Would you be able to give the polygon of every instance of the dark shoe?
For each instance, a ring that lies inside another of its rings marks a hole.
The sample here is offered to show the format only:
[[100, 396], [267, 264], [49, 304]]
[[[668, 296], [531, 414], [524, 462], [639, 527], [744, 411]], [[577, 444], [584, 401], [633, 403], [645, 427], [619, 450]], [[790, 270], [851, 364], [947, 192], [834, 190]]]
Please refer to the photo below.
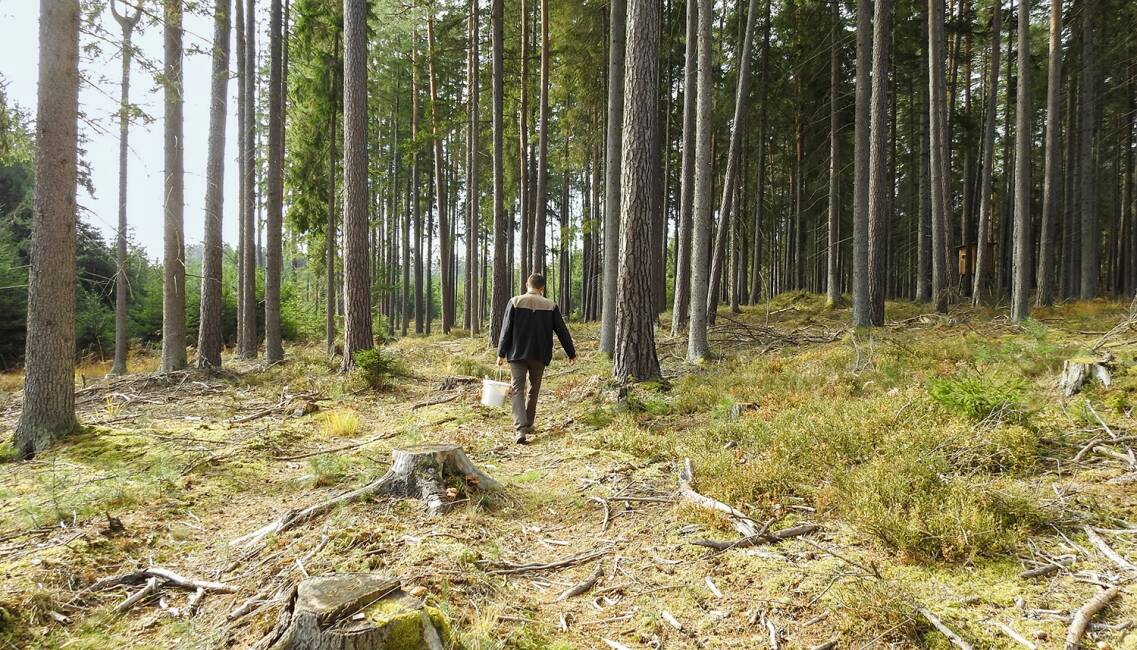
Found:
[[519, 432], [515, 440], [515, 444], [524, 445], [528, 443], [528, 441], [526, 432]]

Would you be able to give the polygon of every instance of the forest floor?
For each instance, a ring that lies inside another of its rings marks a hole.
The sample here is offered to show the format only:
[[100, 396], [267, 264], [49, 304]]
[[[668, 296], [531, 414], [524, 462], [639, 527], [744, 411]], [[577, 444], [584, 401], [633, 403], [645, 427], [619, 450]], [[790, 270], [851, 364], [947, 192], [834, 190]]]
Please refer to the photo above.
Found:
[[[610, 364], [595, 352], [595, 325], [573, 325], [583, 360], [573, 367], [554, 361], [546, 380], [536, 439], [526, 447], [513, 444], [506, 411], [480, 407], [478, 378], [497, 374], [482, 338], [407, 337], [387, 346], [408, 372], [385, 391], [368, 390], [358, 377], [341, 375], [319, 346], [288, 348], [287, 362], [273, 366], [227, 359], [224, 371], [151, 375], [153, 357], [132, 359], [137, 374], [110, 381], [99, 363], [82, 367], [78, 409], [86, 430], [32, 461], [0, 464], [0, 648], [247, 648], [271, 631], [288, 587], [307, 575], [366, 570], [387, 573], [443, 610], [467, 648], [610, 648], [605, 639], [630, 648], [809, 648], [835, 638], [841, 648], [949, 648], [922, 609], [978, 648], [1023, 648], [1007, 630], [1042, 648], [1061, 648], [1071, 614], [1108, 585], [1121, 585], [1120, 595], [1090, 625], [1086, 647], [1137, 648], [1137, 517], [1137, 467], [1127, 446], [1137, 431], [1137, 332], [1126, 304], [1075, 303], [1035, 312], [1035, 319], [1018, 326], [989, 311], [958, 308], [947, 316], [925, 313], [924, 306], [890, 302], [886, 328], [854, 331], [846, 309], [827, 310], [819, 296], [793, 294], [735, 316], [722, 310], [710, 338], [720, 358], [698, 366], [684, 363], [685, 338], [658, 341], [666, 381], [634, 386], [622, 394], [609, 384]], [[419, 501], [381, 498], [355, 502], [248, 549], [229, 543], [294, 508], [316, 503], [383, 475], [394, 447], [430, 442], [458, 442], [473, 462], [503, 485], [495, 494], [472, 493], [450, 513], [430, 519]], [[169, 590], [118, 615], [114, 608], [137, 588], [86, 589], [97, 580], [151, 565], [237, 586], [237, 594], [208, 593], [194, 617], [176, 617], [169, 608], [185, 608], [188, 593]], [[692, 541], [740, 539], [727, 518], [677, 498], [683, 459], [691, 459], [694, 490], [736, 507], [774, 532], [805, 522], [819, 525], [818, 532], [776, 542], [713, 551]], [[1063, 399], [1055, 385], [1065, 359], [1099, 356], [1113, 354], [1113, 382]], [[19, 412], [21, 378], [0, 375], [0, 431], [11, 432]], [[507, 563], [549, 562], [594, 552], [598, 558], [557, 569], [503, 575], [492, 572]], [[559, 602], [557, 595], [591, 575], [599, 562], [601, 576], [591, 591]], [[1060, 566], [1050, 575], [1024, 580], [1020, 572], [1053, 563]], [[226, 616], [251, 599], [264, 602], [232, 621]]]

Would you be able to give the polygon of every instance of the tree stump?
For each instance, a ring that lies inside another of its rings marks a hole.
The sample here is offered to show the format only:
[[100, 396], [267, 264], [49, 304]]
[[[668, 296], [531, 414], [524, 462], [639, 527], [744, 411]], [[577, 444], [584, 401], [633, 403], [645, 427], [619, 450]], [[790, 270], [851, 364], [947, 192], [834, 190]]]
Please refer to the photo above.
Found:
[[267, 536], [281, 532], [318, 517], [343, 504], [378, 496], [412, 497], [424, 500], [431, 515], [442, 514], [452, 505], [443, 498], [448, 482], [481, 490], [497, 490], [501, 485], [477, 468], [468, 458], [460, 446], [452, 444], [414, 446], [392, 450], [392, 466], [384, 476], [366, 485], [301, 510], [290, 510], [274, 521], [253, 532], [231, 541], [233, 546], [249, 546], [260, 542]]
[[1085, 383], [1091, 379], [1097, 379], [1103, 386], [1108, 387], [1111, 383], [1111, 367], [1113, 359], [1111, 355], [1099, 360], [1073, 359], [1064, 361], [1062, 373], [1057, 384], [1065, 397], [1070, 397], [1079, 392]]
[[398, 580], [377, 574], [349, 573], [304, 579], [297, 587], [294, 598], [282, 616], [276, 632], [276, 640], [268, 646], [274, 650], [442, 650], [453, 645], [454, 639], [448, 622], [439, 610], [402, 591]]
[[451, 444], [422, 445], [392, 450], [392, 467], [381, 480], [384, 486], [379, 493], [402, 497], [418, 498], [424, 501], [430, 514], [435, 515], [445, 512], [451, 505], [443, 499], [447, 482], [455, 480], [478, 489], [494, 490], [499, 488], [499, 484], [475, 466], [468, 458], [460, 446]]

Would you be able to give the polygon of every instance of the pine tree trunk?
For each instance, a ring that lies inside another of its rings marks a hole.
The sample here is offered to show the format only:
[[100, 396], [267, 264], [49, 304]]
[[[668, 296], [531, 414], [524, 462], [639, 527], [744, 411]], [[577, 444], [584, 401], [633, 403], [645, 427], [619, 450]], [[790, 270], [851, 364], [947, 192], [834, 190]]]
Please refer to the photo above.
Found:
[[766, 136], [768, 116], [768, 104], [767, 100], [769, 59], [769, 45], [771, 33], [771, 1], [767, 0], [764, 15], [764, 36], [762, 54], [762, 68], [760, 82], [759, 100], [761, 104], [758, 130], [757, 183], [755, 202], [755, 214], [753, 222], [753, 232], [751, 270], [751, 289], [750, 303], [755, 305], [759, 302], [763, 289], [761, 269], [762, 251], [762, 230], [765, 212], [766, 162]]
[[707, 302], [708, 320], [713, 323], [718, 304], [719, 292], [723, 274], [727, 247], [727, 237], [734, 200], [742, 142], [742, 134], [746, 128], [745, 120], [748, 108], [750, 84], [750, 56], [752, 51], [755, 17], [757, 13], [757, 0], [749, 0], [744, 40], [740, 56], [734, 113], [719, 210], [720, 219], [717, 227], [716, 238], [711, 264]]
[[343, 128], [344, 134], [343, 213], [344, 325], [343, 370], [354, 368], [354, 353], [373, 348], [371, 297], [368, 239], [369, 216], [368, 211], [368, 147], [367, 64], [368, 54], [367, 19], [369, 3], [365, 0], [345, 0], [344, 35]]
[[693, 205], [694, 212], [691, 269], [691, 289], [687, 360], [698, 363], [710, 354], [707, 334], [710, 240], [712, 225], [712, 206], [711, 149], [714, 136], [712, 120], [712, 84], [713, 72], [712, 44], [713, 0], [690, 0], [698, 3], [698, 55], [694, 190]]
[[1081, 265], [1079, 298], [1084, 299], [1096, 298], [1099, 293], [1100, 259], [1100, 229], [1097, 211], [1097, 196], [1095, 146], [1096, 125], [1098, 118], [1096, 95], [1097, 89], [1094, 43], [1094, 2], [1087, 1], [1082, 3], [1082, 32], [1080, 96], [1080, 162], [1079, 179], [1080, 185]]
[[915, 293], [915, 301], [922, 303], [930, 302], [932, 298], [933, 256], [931, 204], [930, 159], [929, 145], [930, 139], [928, 100], [928, 87], [924, 85], [920, 89], [919, 124], [917, 210], [918, 217], [916, 286]]
[[698, 22], [698, 11], [697, 0], [686, 0], [685, 56], [683, 90], [683, 108], [680, 195], [676, 246], [677, 250], [673, 297], [672, 326], [672, 336], [678, 336], [686, 326], [689, 318], [691, 251], [692, 242], [695, 129]]
[[244, 137], [243, 158], [240, 174], [240, 183], [243, 189], [243, 203], [239, 210], [242, 236], [240, 269], [242, 294], [238, 297], [242, 304], [241, 341], [238, 352], [239, 356], [246, 359], [257, 357], [258, 347], [256, 272], [258, 251], [256, 240], [256, 134], [255, 124], [256, 114], [256, 76], [255, 69], [256, 49], [255, 0], [247, 0], [245, 15], [245, 45], [244, 76], [239, 75], [245, 96], [245, 116], [240, 128]]
[[869, 189], [868, 199], [867, 260], [867, 313], [861, 312], [862, 317], [867, 316], [867, 320], [855, 320], [856, 325], [884, 325], [885, 309], [887, 239], [888, 235], [887, 218], [893, 185], [887, 171], [887, 150], [889, 138], [887, 129], [889, 88], [888, 73], [890, 54], [892, 0], [879, 0], [875, 3], [874, 32], [872, 50], [872, 92], [870, 116]]
[[[325, 312], [325, 327], [326, 349], [329, 359], [335, 355], [337, 334], [336, 317], [336, 250], [337, 236], [336, 213], [337, 204], [336, 197], [336, 169], [338, 161], [336, 143], [338, 132], [337, 127], [336, 110], [332, 110], [329, 117], [328, 158], [328, 190], [327, 199], [328, 203], [327, 226], [325, 235], [326, 253], [325, 263], [327, 303]], [[339, 89], [335, 79], [331, 88], [333, 97]], [[339, 40], [337, 34], [336, 45], [338, 51]]]
[[479, 302], [479, 284], [477, 258], [480, 227], [480, 140], [479, 103], [480, 99], [479, 66], [479, 0], [471, 0], [470, 19], [471, 83], [470, 100], [469, 170], [470, 182], [468, 192], [469, 213], [467, 231], [467, 240], [468, 294], [470, 318], [469, 330], [472, 338], [481, 334], [480, 311], [477, 306]]
[[243, 350], [246, 346], [243, 327], [246, 317], [244, 309], [244, 276], [242, 271], [245, 237], [244, 208], [246, 200], [245, 194], [246, 190], [243, 176], [245, 167], [246, 143], [246, 135], [245, 130], [247, 103], [245, 79], [247, 75], [246, 66], [246, 44], [245, 37], [244, 0], [235, 0], [234, 5], [235, 16], [234, 29], [237, 90], [237, 173], [238, 179], [237, 214], [236, 273], [236, 343], [235, 356], [240, 358]]
[[840, 8], [837, 0], [831, 0], [830, 53], [830, 125], [829, 141], [830, 147], [827, 223], [827, 305], [832, 308], [838, 307], [843, 303], [839, 274], [840, 228], [840, 202], [839, 198], [840, 162], [839, 156], [840, 130], [838, 99], [840, 88], [840, 63], [838, 55], [837, 32], [843, 30], [840, 21]]
[[1061, 48], [1062, 16], [1062, 0], [1051, 0], [1046, 126], [1044, 152], [1045, 150], [1042, 219], [1039, 244], [1039, 255], [1037, 273], [1037, 305], [1048, 306], [1054, 302], [1055, 269], [1055, 229], [1058, 219], [1060, 158], [1061, 152], [1059, 141], [1061, 74], [1062, 55]]
[[[416, 334], [423, 334], [425, 330], [425, 323], [429, 321], [428, 308], [425, 298], [423, 242], [423, 217], [420, 203], [420, 188], [419, 184], [421, 176], [419, 165], [420, 155], [418, 146], [420, 115], [420, 99], [418, 49], [419, 38], [417, 30], [412, 33], [411, 74], [411, 136], [416, 145], [411, 155], [411, 208], [414, 232], [414, 313]], [[426, 265], [430, 264], [429, 255], [425, 260]]]
[[618, 382], [659, 378], [660, 374], [654, 339], [653, 280], [650, 265], [643, 262], [658, 253], [651, 236], [654, 221], [661, 209], [658, 92], [659, 15], [660, 7], [657, 0], [630, 0], [627, 7], [627, 52], [624, 94], [624, 126], [622, 135], [621, 182], [622, 197], [620, 217], [625, 253], [620, 262], [616, 318], [616, 333], [613, 373]]
[[182, 8], [180, 0], [165, 0], [164, 73], [164, 143], [165, 171], [163, 324], [160, 372], [170, 372], [180, 370], [186, 367], [185, 278], [184, 234], [183, 229], [184, 197], [183, 161], [184, 157], [183, 122], [182, 41]]
[[495, 347], [499, 338], [505, 307], [510, 298], [510, 280], [508, 260], [511, 253], [507, 246], [509, 224], [504, 203], [504, 120], [503, 107], [504, 85], [504, 0], [492, 0], [491, 9], [492, 45], [493, 195], [493, 276], [492, 302], [490, 309], [489, 346]]
[[947, 268], [952, 258], [947, 226], [948, 196], [948, 182], [946, 122], [945, 112], [946, 102], [946, 87], [944, 75], [945, 51], [945, 21], [943, 0], [928, 0], [929, 76], [929, 136], [932, 233], [932, 294], [937, 310], [946, 314], [950, 289], [948, 281], [949, 273]]
[[853, 322], [857, 325], [867, 325], [871, 323], [871, 308], [869, 290], [869, 213], [870, 113], [871, 91], [870, 80], [872, 37], [872, 2], [868, 0], [857, 0], [856, 44], [855, 119], [854, 149], [853, 248], [852, 260], [853, 270]]
[[[1001, 47], [1001, 12], [1000, 3], [993, 5], [992, 24], [992, 40], [988, 91], [984, 122], [984, 133], [982, 143], [982, 174], [979, 200], [980, 204], [979, 221], [977, 230], [975, 268], [972, 291], [973, 305], [978, 306], [983, 298], [986, 278], [984, 271], [990, 264], [988, 248], [993, 201], [992, 197], [993, 183], [995, 124], [997, 110]], [[1057, 155], [1056, 145], [1053, 151]], [[1048, 153], [1052, 151], [1048, 146]]]
[[23, 403], [12, 444], [19, 458], [30, 458], [77, 429], [74, 397], [76, 281], [75, 253], [76, 193], [78, 146], [78, 120], [80, 4], [78, 0], [41, 0], [39, 30], [40, 53], [36, 127], [36, 184], [31, 229]]
[[428, 67], [432, 123], [434, 131], [434, 159], [433, 163], [439, 239], [440, 263], [440, 286], [442, 313], [442, 329], [444, 334], [449, 334], [453, 319], [451, 256], [451, 232], [448, 211], [445, 170], [444, 166], [442, 134], [438, 132], [440, 128], [440, 119], [438, 105], [438, 82], [435, 59], [436, 55], [434, 29], [434, 18], [432, 14], [428, 19]]
[[604, 206], [603, 266], [602, 279], [603, 288], [599, 352], [612, 356], [615, 349], [617, 295], [617, 277], [621, 255], [621, 244], [620, 235], [622, 136], [624, 107], [626, 0], [610, 0], [610, 20], [608, 74], [605, 195]]
[[269, 35], [270, 42], [268, 104], [268, 153], [266, 174], [265, 273], [265, 335], [266, 359], [270, 364], [283, 360], [283, 351], [280, 322], [282, 258], [283, 144], [282, 39], [282, 13], [281, 0], [271, 0]]
[[1018, 26], [1018, 80], [1016, 118], [1016, 147], [1015, 206], [1012, 279], [1011, 321], [1019, 322], [1029, 317], [1030, 309], [1029, 298], [1032, 268], [1030, 256], [1032, 242], [1030, 201], [1031, 181], [1031, 102], [1029, 8], [1028, 0], [1020, 0]]
[[137, 8], [133, 14], [119, 14], [116, 8], [116, 1], [112, 0], [110, 4], [112, 14], [122, 29], [122, 67], [119, 121], [120, 145], [119, 149], [118, 226], [116, 234], [115, 317], [115, 358], [110, 374], [121, 375], [127, 373], [127, 356], [129, 344], [128, 318], [127, 231], [127, 205], [130, 93], [130, 71], [133, 54], [132, 33], [141, 15], [141, 9]]
[[546, 232], [548, 217], [548, 153], [549, 111], [549, 11], [548, 0], [540, 0], [540, 30], [541, 46], [538, 138], [537, 171], [535, 209], [533, 216], [533, 228], [531, 269], [533, 273], [546, 274]]
[[197, 367], [202, 368], [221, 367], [222, 329], [221, 317], [223, 276], [222, 272], [223, 234], [225, 139], [229, 77], [230, 12], [232, 0], [216, 0], [214, 8], [214, 35], [211, 86], [211, 102], [205, 201], [205, 220], [199, 313], [198, 350]]

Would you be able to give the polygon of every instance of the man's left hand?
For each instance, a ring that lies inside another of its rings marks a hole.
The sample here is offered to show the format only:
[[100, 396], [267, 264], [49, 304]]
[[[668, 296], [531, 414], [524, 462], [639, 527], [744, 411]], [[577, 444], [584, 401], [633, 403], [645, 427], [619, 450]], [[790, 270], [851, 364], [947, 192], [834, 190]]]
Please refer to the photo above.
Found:
[[505, 362], [505, 358], [499, 356], [496, 362], [498, 366], [503, 366]]

